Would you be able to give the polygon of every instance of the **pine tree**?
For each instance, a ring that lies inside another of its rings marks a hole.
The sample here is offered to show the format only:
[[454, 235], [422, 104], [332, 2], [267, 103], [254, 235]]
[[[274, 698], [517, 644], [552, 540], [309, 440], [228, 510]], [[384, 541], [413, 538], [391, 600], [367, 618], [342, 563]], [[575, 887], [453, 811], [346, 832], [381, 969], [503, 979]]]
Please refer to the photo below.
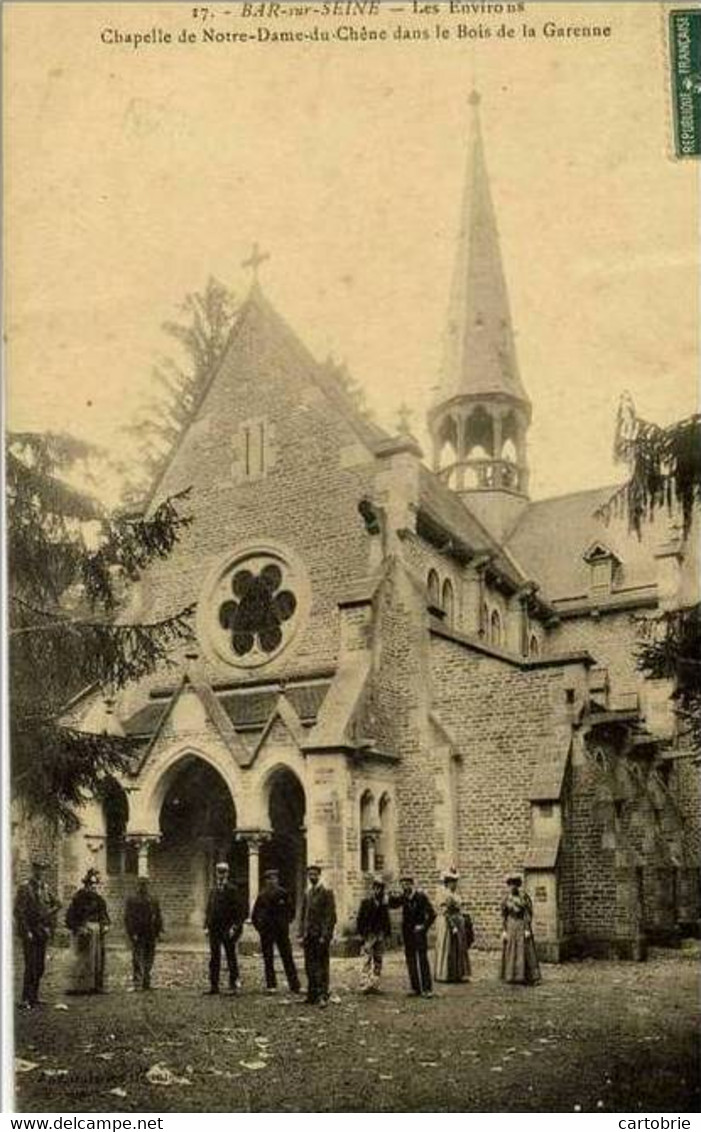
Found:
[[165, 500], [148, 519], [109, 515], [93, 497], [67, 483], [67, 476], [90, 460], [92, 449], [83, 442], [56, 434], [13, 433], [8, 436], [6, 467], [7, 505], [10, 738], [13, 794], [29, 814], [39, 814], [70, 829], [75, 826], [74, 806], [98, 787], [106, 774], [126, 768], [133, 753], [130, 743], [121, 737], [88, 735], [59, 721], [69, 698], [92, 686], [109, 696], [128, 681], [142, 676], [168, 660], [170, 648], [191, 638], [191, 609], [184, 609], [165, 620], [147, 624], [120, 621], [120, 599], [126, 585], [135, 582], [149, 562], [167, 556], [190, 519], [181, 513], [184, 496]]
[[[640, 536], [644, 522], [652, 522], [661, 509], [681, 518], [681, 539], [688, 544], [695, 511], [701, 501], [701, 414], [695, 414], [664, 428], [639, 418], [629, 395], [624, 395], [618, 413], [614, 450], [616, 458], [628, 466], [628, 479], [606, 504], [601, 513], [607, 522], [614, 514], [625, 514], [632, 529]], [[649, 679], [670, 679], [674, 683], [673, 697], [681, 734], [689, 737], [697, 751], [701, 746], [701, 604], [697, 603], [666, 611], [654, 618], [638, 619], [641, 636], [637, 654], [637, 668]], [[698, 548], [687, 545], [687, 552], [694, 555]]]
[[125, 431], [136, 440], [138, 450], [137, 463], [144, 473], [139, 479], [128, 483], [126, 493], [131, 502], [140, 502], [159, 477], [182, 433], [197, 410], [212, 373], [222, 358], [237, 310], [235, 295], [214, 277], [210, 277], [203, 291], [188, 293], [179, 308], [180, 321], [167, 321], [161, 326], [164, 332], [181, 347], [181, 360], [164, 355], [153, 368], [152, 376], [154, 392], [143, 405], [135, 421]]

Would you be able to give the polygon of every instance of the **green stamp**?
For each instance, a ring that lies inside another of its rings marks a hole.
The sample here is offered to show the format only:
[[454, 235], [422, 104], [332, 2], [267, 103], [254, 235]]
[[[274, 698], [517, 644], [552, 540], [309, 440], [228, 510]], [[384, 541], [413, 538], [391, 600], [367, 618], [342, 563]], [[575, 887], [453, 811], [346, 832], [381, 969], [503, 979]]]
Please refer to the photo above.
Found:
[[670, 38], [672, 81], [672, 92], [676, 155], [680, 157], [701, 157], [701, 8], [674, 10], [670, 14]]

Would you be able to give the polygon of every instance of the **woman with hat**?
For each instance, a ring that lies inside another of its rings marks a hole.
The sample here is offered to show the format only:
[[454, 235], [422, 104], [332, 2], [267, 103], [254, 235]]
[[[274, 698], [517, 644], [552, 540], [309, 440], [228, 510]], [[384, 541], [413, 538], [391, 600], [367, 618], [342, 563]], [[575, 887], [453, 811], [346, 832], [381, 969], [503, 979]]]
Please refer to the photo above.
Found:
[[540, 982], [541, 977], [532, 928], [533, 911], [531, 900], [528, 894], [522, 890], [522, 877], [514, 875], [507, 878], [508, 893], [502, 904], [503, 923], [501, 977], [502, 981], [512, 984], [534, 985]]
[[457, 892], [459, 873], [452, 867], [443, 874], [443, 888], [438, 904], [437, 930], [435, 960], [435, 977], [437, 982], [452, 983], [460, 983], [469, 980], [471, 972], [469, 949], [474, 940], [472, 922]]
[[84, 876], [81, 887], [73, 897], [66, 914], [66, 925], [72, 934], [73, 960], [69, 993], [78, 994], [105, 993], [105, 935], [109, 929], [110, 919], [105, 900], [98, 892], [100, 877], [98, 870], [91, 868]]

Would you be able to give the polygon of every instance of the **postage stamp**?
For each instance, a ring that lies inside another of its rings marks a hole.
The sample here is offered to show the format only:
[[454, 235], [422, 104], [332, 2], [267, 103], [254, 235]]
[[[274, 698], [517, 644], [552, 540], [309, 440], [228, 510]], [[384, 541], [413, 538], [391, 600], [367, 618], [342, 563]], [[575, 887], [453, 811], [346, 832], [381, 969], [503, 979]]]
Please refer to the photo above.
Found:
[[670, 13], [670, 39], [673, 112], [676, 156], [684, 158], [701, 156], [701, 8], [675, 10]]

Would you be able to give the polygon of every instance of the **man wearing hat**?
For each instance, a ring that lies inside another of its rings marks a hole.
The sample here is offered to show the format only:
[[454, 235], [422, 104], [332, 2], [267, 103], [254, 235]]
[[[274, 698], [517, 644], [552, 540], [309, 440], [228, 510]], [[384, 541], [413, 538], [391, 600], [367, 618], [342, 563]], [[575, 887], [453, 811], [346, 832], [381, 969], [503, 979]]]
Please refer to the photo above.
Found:
[[415, 887], [413, 875], [405, 872], [400, 878], [402, 889], [400, 894], [389, 896], [389, 907], [402, 908], [402, 930], [406, 962], [411, 988], [410, 995], [432, 997], [432, 982], [428, 956], [428, 932], [436, 917], [436, 913], [427, 895]]
[[132, 970], [134, 990], [151, 990], [151, 972], [153, 967], [157, 942], [164, 930], [159, 901], [150, 893], [148, 880], [143, 877], [137, 880], [136, 889], [126, 900], [124, 920], [126, 932], [132, 947]]
[[330, 959], [330, 946], [336, 921], [335, 901], [333, 892], [321, 883], [321, 865], [313, 864], [307, 868], [308, 884], [303, 903], [301, 922], [301, 937], [304, 949], [307, 980], [307, 991], [306, 1002], [327, 1007], [329, 1000]]
[[252, 922], [259, 934], [265, 969], [266, 990], [273, 994], [277, 988], [277, 983], [274, 962], [274, 949], [276, 945], [281, 958], [290, 991], [295, 994], [300, 992], [300, 983], [293, 957], [289, 933], [289, 928], [294, 916], [294, 903], [288, 892], [279, 882], [279, 870], [270, 868], [264, 873], [263, 886], [255, 902], [252, 914]]
[[247, 913], [246, 903], [239, 889], [230, 883], [229, 874], [229, 865], [221, 860], [215, 867], [215, 884], [209, 893], [205, 918], [205, 931], [209, 934], [210, 954], [209, 972], [210, 978], [210, 989], [208, 993], [214, 995], [219, 993], [219, 984], [221, 961], [221, 948], [225, 951], [229, 972], [230, 991], [235, 994], [240, 985], [236, 946], [242, 932]]
[[24, 963], [24, 972], [21, 1005], [23, 1009], [30, 1009], [39, 1003], [39, 985], [44, 972], [47, 946], [55, 927], [55, 920], [60, 904], [50, 892], [45, 877], [47, 866], [44, 861], [36, 860], [32, 862], [30, 879], [18, 888], [14, 908], [16, 928], [22, 944]]
[[384, 880], [380, 877], [374, 877], [371, 894], [361, 901], [357, 919], [357, 931], [361, 941], [362, 968], [361, 973], [361, 989], [363, 993], [378, 993], [383, 962], [384, 949], [391, 936], [391, 928]]

